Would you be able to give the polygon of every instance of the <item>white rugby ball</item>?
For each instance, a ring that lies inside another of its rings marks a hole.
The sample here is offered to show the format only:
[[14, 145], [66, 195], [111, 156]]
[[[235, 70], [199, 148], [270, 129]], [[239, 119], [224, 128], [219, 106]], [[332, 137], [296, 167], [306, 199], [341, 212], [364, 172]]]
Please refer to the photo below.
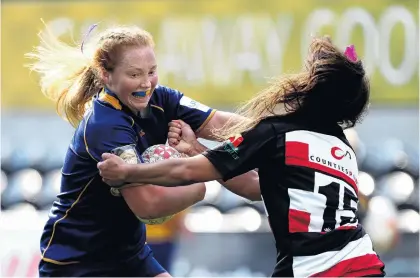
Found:
[[142, 157], [145, 163], [151, 163], [163, 160], [174, 158], [181, 158], [182, 156], [177, 150], [172, 147], [162, 144], [158, 144], [160, 145], [155, 145], [148, 148], [143, 152]]
[[[151, 163], [160, 161], [173, 158], [179, 158], [183, 157], [177, 150], [167, 145], [161, 144], [151, 146], [144, 151], [142, 155], [143, 161], [146, 163]], [[144, 223], [150, 225], [154, 225], [161, 224], [171, 219], [175, 215], [170, 215], [164, 217], [153, 219], [143, 219], [137, 216], [138, 219]]]

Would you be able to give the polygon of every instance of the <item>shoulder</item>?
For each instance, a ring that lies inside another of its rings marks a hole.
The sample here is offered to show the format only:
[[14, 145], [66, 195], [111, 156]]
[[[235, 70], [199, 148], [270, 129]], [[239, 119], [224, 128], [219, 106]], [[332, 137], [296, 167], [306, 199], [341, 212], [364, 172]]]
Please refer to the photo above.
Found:
[[158, 84], [154, 91], [153, 95], [152, 100], [166, 100], [172, 98], [176, 98], [178, 99], [182, 97], [183, 95], [181, 92], [175, 89], [165, 86]]
[[114, 140], [112, 139], [120, 133], [115, 132], [124, 130], [130, 132], [134, 132], [133, 126], [135, 122], [133, 118], [125, 112], [103, 104], [98, 102], [94, 102], [94, 104], [90, 110], [85, 114], [84, 119], [84, 124], [83, 128], [85, 133], [89, 133], [99, 140]]
[[276, 136], [275, 130], [271, 122], [264, 119], [258, 123], [252, 128], [245, 131], [240, 134], [236, 134], [231, 136], [228, 141], [232, 142], [233, 141], [237, 142], [241, 141], [246, 141], [246, 142], [256, 146], [257, 145], [265, 144], [269, 141], [275, 140]]
[[120, 108], [112, 105], [113, 104], [105, 104], [98, 101], [93, 103], [94, 104], [91, 110], [85, 116], [88, 120], [88, 126], [94, 128], [98, 128], [114, 126], [134, 126], [134, 119]]
[[266, 134], [270, 134], [274, 135], [275, 133], [275, 126], [276, 122], [269, 118], [268, 118], [261, 120], [257, 125], [253, 128], [259, 132]]
[[260, 124], [271, 127], [275, 133], [279, 134], [283, 134], [288, 132], [291, 131], [302, 129], [306, 129], [307, 128], [304, 123], [300, 120], [293, 116], [285, 115], [287, 116], [275, 116], [266, 118], [261, 121]]
[[184, 94], [177, 90], [169, 87], [165, 86], [159, 84], [155, 89], [151, 99], [150, 102], [151, 107], [154, 107], [159, 109], [163, 111], [167, 111], [170, 115], [174, 113], [174, 112], [181, 103], [185, 98]]
[[158, 84], [154, 91], [152, 96], [150, 100], [150, 105], [155, 108], [159, 107], [162, 111], [164, 108], [168, 108], [167, 106], [172, 104], [173, 105], [174, 105], [178, 104], [180, 99], [182, 98], [183, 94], [177, 90], [169, 87]]

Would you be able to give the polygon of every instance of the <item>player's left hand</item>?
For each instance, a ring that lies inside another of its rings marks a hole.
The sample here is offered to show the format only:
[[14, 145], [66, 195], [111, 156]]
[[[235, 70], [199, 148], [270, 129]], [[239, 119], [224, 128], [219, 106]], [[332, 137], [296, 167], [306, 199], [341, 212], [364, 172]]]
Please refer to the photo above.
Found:
[[197, 138], [194, 132], [189, 125], [181, 120], [174, 120], [169, 123], [168, 141], [170, 146], [176, 149], [178, 152], [189, 155], [192, 151], [197, 143]]
[[123, 185], [127, 176], [126, 162], [121, 158], [113, 154], [108, 153], [104, 153], [102, 156], [103, 161], [99, 162], [97, 165], [99, 172], [103, 179], [103, 181], [113, 187], [119, 187]]

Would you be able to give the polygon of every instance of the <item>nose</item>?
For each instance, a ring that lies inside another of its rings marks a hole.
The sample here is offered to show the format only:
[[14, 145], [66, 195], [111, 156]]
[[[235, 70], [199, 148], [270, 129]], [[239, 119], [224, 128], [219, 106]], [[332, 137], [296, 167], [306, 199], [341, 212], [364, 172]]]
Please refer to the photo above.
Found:
[[150, 82], [149, 78], [146, 78], [142, 80], [140, 85], [142, 89], [149, 89], [151, 86], [151, 80]]

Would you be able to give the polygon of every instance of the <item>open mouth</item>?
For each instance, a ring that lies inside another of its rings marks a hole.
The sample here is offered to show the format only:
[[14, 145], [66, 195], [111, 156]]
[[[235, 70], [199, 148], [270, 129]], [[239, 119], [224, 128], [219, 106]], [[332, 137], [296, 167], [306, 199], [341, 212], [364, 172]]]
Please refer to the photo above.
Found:
[[150, 88], [149, 90], [143, 91], [137, 91], [132, 93], [132, 96], [136, 98], [144, 98], [149, 96], [151, 92]]

